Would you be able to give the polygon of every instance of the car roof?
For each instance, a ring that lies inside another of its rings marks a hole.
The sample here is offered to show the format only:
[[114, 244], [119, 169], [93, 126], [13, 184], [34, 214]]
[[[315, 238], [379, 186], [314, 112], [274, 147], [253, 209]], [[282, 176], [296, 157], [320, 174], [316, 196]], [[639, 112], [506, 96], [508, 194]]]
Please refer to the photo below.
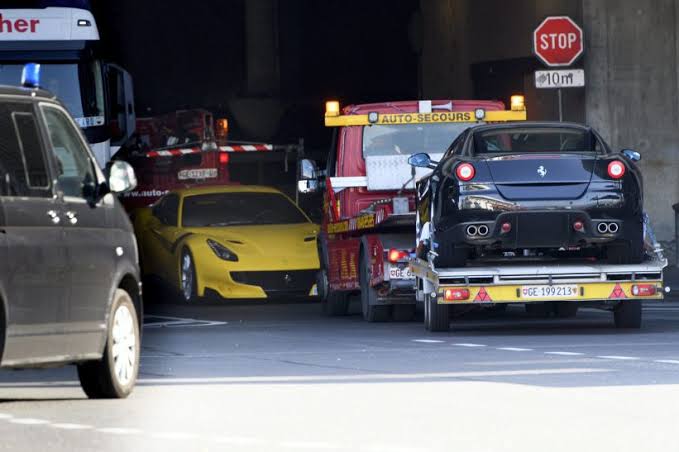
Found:
[[203, 186], [172, 190], [171, 193], [175, 193], [182, 197], [197, 195], [215, 194], [224, 193], [270, 193], [281, 194], [283, 193], [273, 187], [252, 185], [222, 185], [218, 186]]
[[489, 130], [505, 130], [518, 129], [541, 128], [549, 127], [550, 128], [575, 129], [585, 131], [592, 131], [591, 127], [583, 124], [570, 122], [546, 121], [522, 121], [520, 122], [497, 123], [487, 124], [482, 124], [470, 127], [470, 128], [473, 133], [486, 131]]
[[56, 101], [56, 96], [49, 91], [37, 88], [27, 88], [16, 86], [0, 85], [0, 97], [5, 96], [15, 96], [24, 97], [28, 100], [38, 98], [42, 100]]

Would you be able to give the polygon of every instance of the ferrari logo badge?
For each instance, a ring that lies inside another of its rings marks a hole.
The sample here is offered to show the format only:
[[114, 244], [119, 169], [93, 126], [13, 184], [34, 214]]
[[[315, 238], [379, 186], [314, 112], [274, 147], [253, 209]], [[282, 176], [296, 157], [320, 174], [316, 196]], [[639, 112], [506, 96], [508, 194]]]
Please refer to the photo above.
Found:
[[543, 178], [547, 175], [547, 169], [543, 166], [539, 166], [537, 170], [538, 175]]

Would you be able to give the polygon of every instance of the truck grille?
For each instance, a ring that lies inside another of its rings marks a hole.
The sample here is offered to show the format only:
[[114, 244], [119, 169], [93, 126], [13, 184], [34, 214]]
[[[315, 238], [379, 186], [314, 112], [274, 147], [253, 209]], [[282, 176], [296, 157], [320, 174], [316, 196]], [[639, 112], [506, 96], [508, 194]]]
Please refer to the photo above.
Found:
[[288, 271], [252, 271], [230, 272], [231, 278], [238, 283], [257, 286], [261, 287], [268, 295], [285, 294], [292, 294], [307, 295], [315, 282], [316, 270], [290, 270]]

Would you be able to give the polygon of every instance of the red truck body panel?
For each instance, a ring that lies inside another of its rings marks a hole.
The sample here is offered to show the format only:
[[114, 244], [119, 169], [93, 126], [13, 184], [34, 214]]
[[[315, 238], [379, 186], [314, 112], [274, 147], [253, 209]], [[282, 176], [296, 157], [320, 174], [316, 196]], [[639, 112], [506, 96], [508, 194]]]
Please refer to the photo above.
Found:
[[[327, 234], [328, 280], [331, 290], [347, 291], [360, 289], [358, 269], [362, 242], [366, 248], [365, 252], [370, 254], [371, 286], [376, 286], [385, 282], [385, 255], [388, 250], [383, 246], [382, 239], [388, 232], [376, 233], [380, 222], [392, 215], [392, 207], [390, 203], [377, 206], [372, 227], [354, 229], [352, 223], [362, 217], [361, 212], [378, 201], [389, 200], [397, 195], [397, 191], [370, 191], [365, 187], [351, 187], [336, 193], [326, 192], [323, 226]], [[363, 126], [345, 126], [338, 130], [336, 146], [337, 155], [336, 172], [330, 177], [366, 177], [366, 166], [363, 154]], [[342, 115], [367, 114], [372, 112], [383, 113], [418, 113], [419, 101], [401, 101], [346, 106], [342, 111]], [[466, 112], [481, 108], [487, 111], [501, 111], [505, 109], [504, 103], [497, 101], [452, 100], [434, 100], [431, 107], [437, 111]], [[328, 224], [345, 220], [348, 225], [347, 231], [337, 232], [327, 231]], [[412, 190], [406, 190], [398, 196], [408, 197], [409, 211], [415, 211], [415, 197]], [[413, 217], [413, 249], [415, 242]], [[339, 214], [337, 218], [333, 218], [332, 211]]]

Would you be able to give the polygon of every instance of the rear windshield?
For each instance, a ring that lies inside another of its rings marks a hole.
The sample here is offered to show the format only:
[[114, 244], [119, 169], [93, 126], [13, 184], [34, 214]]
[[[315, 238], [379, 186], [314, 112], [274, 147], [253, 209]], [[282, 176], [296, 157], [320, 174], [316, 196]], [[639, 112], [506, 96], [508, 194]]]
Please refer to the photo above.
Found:
[[474, 133], [474, 150], [475, 154], [530, 153], [582, 153], [597, 152], [598, 148], [597, 141], [593, 133], [582, 129], [554, 128], [501, 128]]
[[184, 227], [214, 227], [242, 225], [292, 224], [307, 223], [308, 220], [295, 204], [282, 195], [274, 193], [254, 193], [241, 192], [237, 193], [219, 193], [189, 196], [184, 199], [182, 215], [182, 223]]

